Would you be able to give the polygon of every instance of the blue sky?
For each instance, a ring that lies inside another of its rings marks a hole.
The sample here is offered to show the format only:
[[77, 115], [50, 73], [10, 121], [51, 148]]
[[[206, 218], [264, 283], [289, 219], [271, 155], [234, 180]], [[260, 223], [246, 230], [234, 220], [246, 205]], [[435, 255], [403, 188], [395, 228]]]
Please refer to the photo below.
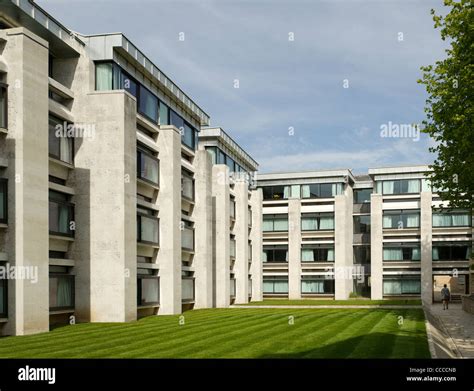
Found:
[[[421, 75], [420, 66], [431, 64], [444, 57], [445, 44], [433, 26], [430, 8], [443, 9], [441, 0], [338, 0], [316, 1], [302, 0], [206, 1], [176, 0], [172, 1], [146, 0], [39, 0], [39, 4], [70, 29], [85, 34], [121, 31], [143, 51], [211, 116], [211, 125], [222, 127], [260, 163], [260, 172], [311, 170], [335, 168], [350, 168], [361, 174], [369, 167], [432, 163], [433, 155], [427, 151], [432, 142], [425, 134], [417, 142], [410, 138], [383, 138], [380, 134], [382, 124], [419, 124], [424, 118], [425, 90], [415, 82]], [[233, 87], [235, 79], [239, 79], [239, 89]], [[185, 40], [180, 42], [179, 37], [183, 31]], [[344, 80], [348, 80], [348, 88], [344, 88]]]

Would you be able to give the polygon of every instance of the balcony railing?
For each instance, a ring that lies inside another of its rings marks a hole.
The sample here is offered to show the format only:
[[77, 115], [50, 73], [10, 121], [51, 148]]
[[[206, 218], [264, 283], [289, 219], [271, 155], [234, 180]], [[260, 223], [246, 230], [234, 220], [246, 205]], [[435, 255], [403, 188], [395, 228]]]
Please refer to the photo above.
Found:
[[231, 278], [230, 281], [230, 296], [231, 298], [235, 298], [236, 294], [236, 280], [235, 278]]
[[182, 244], [182, 249], [190, 251], [194, 251], [194, 229], [188, 228], [184, 228], [182, 231], [182, 236], [181, 240]]
[[49, 306], [51, 311], [74, 309], [75, 305], [75, 298], [74, 294], [75, 290], [75, 283], [74, 276], [72, 275], [50, 274], [49, 279]]
[[195, 300], [195, 282], [194, 278], [182, 278], [182, 301], [185, 302], [191, 302]]
[[236, 241], [233, 239], [231, 239], [230, 242], [230, 257], [231, 257], [235, 258], [236, 254]]

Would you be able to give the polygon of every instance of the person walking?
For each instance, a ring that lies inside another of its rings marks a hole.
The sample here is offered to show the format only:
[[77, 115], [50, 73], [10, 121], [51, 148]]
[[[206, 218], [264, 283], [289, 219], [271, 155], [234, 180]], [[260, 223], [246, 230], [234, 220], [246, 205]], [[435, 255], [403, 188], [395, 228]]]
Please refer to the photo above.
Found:
[[448, 310], [450, 297], [450, 292], [445, 283], [444, 286], [441, 290], [441, 294], [443, 306], [443, 310]]

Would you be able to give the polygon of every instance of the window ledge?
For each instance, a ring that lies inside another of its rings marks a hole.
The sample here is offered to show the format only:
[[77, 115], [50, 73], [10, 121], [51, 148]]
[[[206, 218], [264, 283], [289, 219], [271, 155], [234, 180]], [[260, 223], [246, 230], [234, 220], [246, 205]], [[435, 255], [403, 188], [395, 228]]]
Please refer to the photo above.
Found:
[[0, 229], [6, 229], [8, 228], [8, 224], [6, 223], [0, 223]]
[[0, 323], [7, 323], [8, 322], [8, 318], [0, 318]]
[[150, 187], [156, 190], [159, 190], [159, 185], [146, 180], [141, 179], [143, 178], [138, 178], [137, 176], [137, 183], [139, 183], [146, 186]]
[[8, 134], [8, 129], [6, 128], [0, 127], [0, 135], [1, 133], [5, 134]]
[[49, 162], [52, 163], [56, 164], [63, 167], [70, 169], [74, 169], [74, 165], [66, 162], [64, 162], [60, 160], [53, 157], [49, 156]]
[[58, 235], [49, 233], [49, 239], [62, 240], [72, 242], [74, 242], [74, 237]]
[[139, 310], [144, 309], [155, 308], [159, 308], [160, 306], [160, 304], [146, 304], [144, 305], [137, 305], [137, 309]]
[[51, 310], [50, 308], [49, 315], [56, 315], [63, 314], [74, 313], [75, 311], [75, 309], [73, 307], [72, 309], [56, 310]]
[[158, 249], [160, 248], [159, 244], [150, 243], [146, 242], [143, 242], [137, 241], [137, 245], [147, 247]]

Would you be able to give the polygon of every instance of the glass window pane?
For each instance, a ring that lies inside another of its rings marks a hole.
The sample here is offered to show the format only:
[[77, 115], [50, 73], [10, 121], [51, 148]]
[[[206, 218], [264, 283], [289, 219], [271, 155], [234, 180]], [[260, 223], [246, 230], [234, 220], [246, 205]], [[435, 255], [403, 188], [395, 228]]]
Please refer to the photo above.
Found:
[[160, 101], [159, 104], [159, 124], [162, 125], [168, 125], [170, 124], [169, 115], [169, 109], [167, 105]]
[[140, 283], [141, 293], [140, 298], [141, 296], [141, 301], [138, 305], [143, 305], [155, 303], [159, 302], [159, 278], [142, 278]]
[[112, 63], [96, 63], [96, 91], [108, 91], [113, 89], [112, 82]]
[[158, 100], [151, 92], [141, 85], [140, 86], [140, 90], [138, 106], [138, 111], [156, 123], [158, 120]]
[[185, 123], [184, 126], [184, 131], [182, 137], [182, 139], [183, 143], [192, 149], [195, 149], [195, 134], [194, 129], [189, 126], [189, 125]]
[[149, 242], [154, 243], [158, 243], [158, 220], [154, 218], [150, 218], [145, 216], [140, 216], [140, 222], [141, 220], [140, 229], [140, 237], [141, 241]]
[[7, 95], [7, 88], [5, 87], [0, 87], [0, 127], [3, 128], [7, 128], [7, 112], [8, 108]]
[[175, 126], [180, 131], [182, 135], [184, 131], [184, 121], [181, 116], [178, 115], [174, 110], [170, 110], [170, 123]]

